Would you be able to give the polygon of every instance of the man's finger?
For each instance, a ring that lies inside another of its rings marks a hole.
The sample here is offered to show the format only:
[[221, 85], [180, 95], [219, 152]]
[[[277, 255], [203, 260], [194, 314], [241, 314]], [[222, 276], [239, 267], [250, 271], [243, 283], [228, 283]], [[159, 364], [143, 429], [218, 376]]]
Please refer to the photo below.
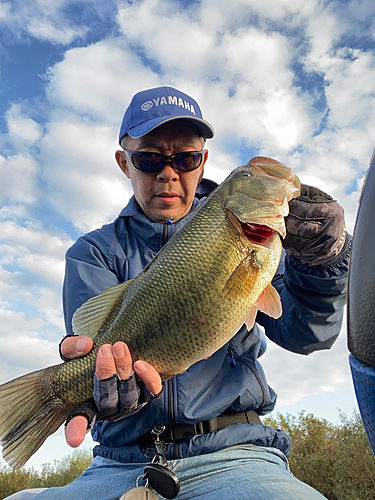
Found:
[[116, 372], [116, 367], [114, 358], [113, 353], [113, 346], [109, 344], [104, 344], [98, 351], [96, 362], [96, 374], [99, 380], [104, 380], [113, 376]]
[[85, 355], [89, 353], [93, 346], [93, 341], [90, 337], [82, 336], [71, 336], [65, 338], [61, 345], [60, 349], [63, 356], [68, 359], [74, 359]]
[[135, 373], [139, 376], [144, 383], [146, 387], [152, 394], [156, 395], [160, 393], [162, 389], [162, 383], [161, 378], [159, 374], [152, 366], [145, 362], [138, 359], [134, 364], [134, 369]]
[[81, 415], [77, 415], [77, 416], [71, 419], [68, 423], [65, 429], [65, 435], [66, 441], [68, 445], [74, 448], [78, 447], [83, 441], [85, 437], [88, 425], [88, 420], [85, 416]]
[[113, 351], [114, 359], [118, 376], [122, 380], [126, 380], [132, 375], [133, 371], [133, 367], [132, 358], [128, 346], [123, 342], [116, 342], [113, 347]]

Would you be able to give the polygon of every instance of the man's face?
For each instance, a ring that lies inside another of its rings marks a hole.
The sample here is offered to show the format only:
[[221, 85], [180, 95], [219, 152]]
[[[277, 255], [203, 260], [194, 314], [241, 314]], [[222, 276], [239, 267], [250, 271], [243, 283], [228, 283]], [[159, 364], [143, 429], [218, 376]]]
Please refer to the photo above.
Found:
[[[188, 172], [177, 172], [173, 169], [170, 161], [166, 162], [162, 171], [158, 173], [146, 173], [136, 169], [123, 151], [116, 151], [116, 159], [121, 169], [131, 181], [135, 197], [142, 209], [149, 218], [157, 222], [165, 222], [169, 219], [175, 222], [185, 216], [190, 210], [197, 186], [203, 175], [203, 169], [208, 157], [208, 151], [205, 150], [202, 164], [195, 170]], [[193, 125], [183, 120], [174, 120], [159, 127], [143, 137], [137, 139], [129, 138], [126, 144], [126, 150], [134, 151], [154, 152], [169, 156], [180, 152], [199, 151], [203, 150], [203, 139], [199, 137], [197, 131]]]

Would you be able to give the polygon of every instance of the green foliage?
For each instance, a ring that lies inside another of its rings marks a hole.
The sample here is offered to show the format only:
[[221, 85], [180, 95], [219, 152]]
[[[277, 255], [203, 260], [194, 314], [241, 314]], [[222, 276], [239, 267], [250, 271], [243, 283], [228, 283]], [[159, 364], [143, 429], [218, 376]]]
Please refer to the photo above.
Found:
[[[298, 416], [278, 414], [274, 417], [269, 417], [263, 420], [264, 425], [281, 429], [291, 436], [293, 444], [289, 462], [292, 473], [299, 479], [321, 492], [329, 500], [375, 500], [375, 459], [367, 439], [360, 416], [355, 412], [350, 419], [344, 414], [340, 414], [340, 425], [336, 426], [323, 419], [319, 419], [302, 411]], [[59, 462], [55, 461], [54, 465], [45, 464], [40, 471], [25, 468], [13, 470], [7, 467], [0, 469], [0, 500], [22, 489], [61, 486], [70, 483], [87, 468], [92, 458], [92, 452], [87, 450], [76, 450], [73, 454], [65, 457]]]
[[276, 418], [267, 418], [263, 420], [263, 424], [286, 431], [292, 437], [292, 451], [289, 458], [290, 469], [297, 478], [315, 488], [329, 500], [375, 500], [375, 459], [367, 439], [362, 421], [358, 413], [354, 413], [351, 419], [344, 414], [340, 413], [340, 426], [335, 426], [323, 419], [318, 419], [313, 415], [302, 412], [297, 416], [277, 414]]
[[32, 468], [28, 470], [24, 468], [13, 470], [8, 467], [3, 467], [0, 471], [0, 500], [16, 492], [24, 489], [63, 486], [71, 482], [83, 472], [89, 465], [92, 459], [92, 450], [76, 450], [70, 455], [66, 456], [60, 461], [55, 461], [54, 465], [48, 464], [44, 464], [39, 472]]

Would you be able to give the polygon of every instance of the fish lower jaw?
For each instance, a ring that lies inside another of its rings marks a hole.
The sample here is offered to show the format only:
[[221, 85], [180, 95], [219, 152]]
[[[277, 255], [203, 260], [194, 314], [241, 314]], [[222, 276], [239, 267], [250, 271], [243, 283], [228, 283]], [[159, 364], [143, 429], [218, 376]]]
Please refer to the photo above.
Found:
[[270, 248], [274, 238], [278, 232], [268, 226], [264, 225], [257, 224], [251, 223], [241, 223], [242, 230], [244, 236], [252, 243], [266, 248]]

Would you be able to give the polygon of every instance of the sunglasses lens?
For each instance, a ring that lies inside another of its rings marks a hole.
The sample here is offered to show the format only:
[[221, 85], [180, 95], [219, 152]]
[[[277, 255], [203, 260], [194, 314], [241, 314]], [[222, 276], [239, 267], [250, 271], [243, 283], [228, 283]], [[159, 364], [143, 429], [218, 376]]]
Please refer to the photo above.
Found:
[[151, 173], [160, 172], [164, 165], [164, 161], [162, 155], [156, 153], [140, 152], [141, 153], [136, 153], [132, 155], [133, 165], [138, 169], [142, 171]]
[[198, 152], [188, 152], [184, 153], [181, 153], [174, 155], [173, 162], [176, 169], [181, 172], [186, 171], [190, 171], [198, 168], [201, 163], [202, 159], [202, 153]]
[[159, 153], [145, 152], [132, 153], [131, 157], [133, 164], [136, 168], [144, 172], [151, 173], [161, 172], [164, 167], [166, 159], [170, 159], [172, 162], [173, 168], [179, 172], [184, 172], [193, 170], [199, 167], [202, 161], [202, 152], [189, 152], [177, 153], [171, 157], [167, 157]]

